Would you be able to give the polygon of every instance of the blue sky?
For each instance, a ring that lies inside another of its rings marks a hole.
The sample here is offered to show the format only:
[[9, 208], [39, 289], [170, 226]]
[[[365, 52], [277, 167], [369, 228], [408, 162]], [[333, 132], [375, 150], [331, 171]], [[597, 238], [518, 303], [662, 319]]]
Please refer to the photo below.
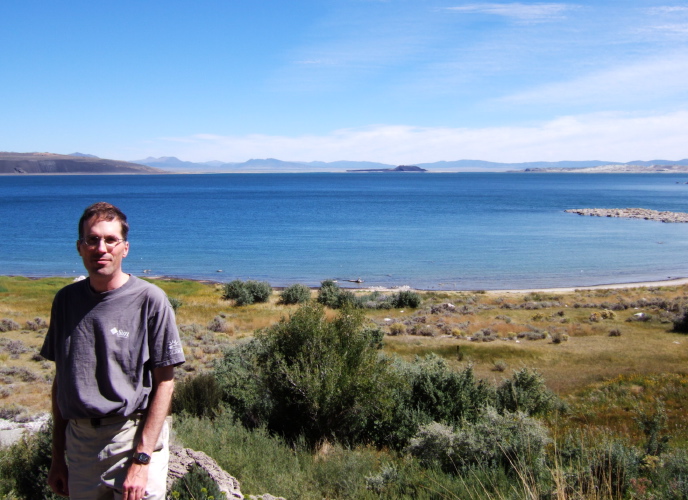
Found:
[[678, 160], [688, 157], [688, 1], [475, 2], [456, 0], [329, 0], [314, 1], [206, 0], [97, 1], [5, 0], [0, 3], [0, 151], [71, 153], [77, 151], [114, 159], [134, 160], [152, 156], [176, 156], [186, 161], [240, 161], [269, 157], [297, 161], [367, 160], [395, 164], [471, 159], [505, 162], [576, 160]]

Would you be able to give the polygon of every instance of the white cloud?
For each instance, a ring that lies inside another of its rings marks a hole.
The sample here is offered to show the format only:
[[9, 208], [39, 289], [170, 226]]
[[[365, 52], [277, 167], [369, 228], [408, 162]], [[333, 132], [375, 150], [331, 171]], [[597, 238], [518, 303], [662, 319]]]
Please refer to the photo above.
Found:
[[561, 103], [566, 104], [601, 104], [608, 108], [615, 104], [628, 104], [634, 107], [645, 102], [654, 102], [678, 95], [685, 95], [686, 91], [685, 81], [688, 77], [688, 52], [683, 51], [662, 57], [594, 72], [572, 80], [544, 85], [524, 92], [515, 93], [499, 100], [512, 103], [533, 104]]
[[228, 136], [201, 134], [188, 137], [159, 139], [138, 156], [174, 156], [191, 161], [219, 160], [240, 162], [253, 158], [277, 158], [282, 160], [305, 161], [367, 160], [393, 164], [411, 164], [445, 160], [476, 159], [501, 162], [588, 160], [621, 161], [663, 159], [678, 160], [688, 157], [685, 134], [688, 129], [688, 110], [659, 115], [639, 116], [612, 114], [597, 114], [563, 117], [539, 125], [490, 127], [473, 129], [463, 128], [418, 127], [399, 125], [383, 125], [337, 130], [328, 134], [291, 137], [262, 135]]
[[682, 6], [662, 6], [658, 7], [649, 8], [648, 11], [652, 14], [688, 14], [688, 7]]
[[653, 27], [653, 31], [668, 34], [677, 34], [684, 35], [688, 34], [688, 24], [686, 23], [681, 24], [675, 23], [673, 24], [658, 25]]
[[445, 8], [447, 10], [457, 12], [485, 14], [489, 14], [511, 18], [527, 22], [539, 22], [562, 18], [565, 12], [575, 9], [577, 7], [567, 4], [557, 3], [524, 4], [522, 3], [478, 3], [462, 6]]

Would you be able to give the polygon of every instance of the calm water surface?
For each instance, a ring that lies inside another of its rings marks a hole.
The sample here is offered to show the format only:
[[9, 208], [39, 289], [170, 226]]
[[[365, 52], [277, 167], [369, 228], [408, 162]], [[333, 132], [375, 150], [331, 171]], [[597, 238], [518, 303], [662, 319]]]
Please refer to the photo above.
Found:
[[653, 280], [688, 276], [688, 224], [666, 224], [648, 221], [585, 217], [563, 213], [568, 208], [612, 208], [633, 207], [688, 212], [688, 174], [610, 175], [473, 173], [469, 174], [242, 174], [126, 176], [0, 176], [0, 274], [35, 276], [76, 276], [84, 272], [75, 247], [78, 219], [86, 206], [101, 199], [118, 205], [129, 216], [131, 249], [124, 268], [129, 272], [226, 281], [237, 278], [266, 280], [277, 286], [298, 282], [314, 286], [324, 279], [364, 279], [366, 285], [403, 285], [431, 289], [491, 289], [574, 286]]

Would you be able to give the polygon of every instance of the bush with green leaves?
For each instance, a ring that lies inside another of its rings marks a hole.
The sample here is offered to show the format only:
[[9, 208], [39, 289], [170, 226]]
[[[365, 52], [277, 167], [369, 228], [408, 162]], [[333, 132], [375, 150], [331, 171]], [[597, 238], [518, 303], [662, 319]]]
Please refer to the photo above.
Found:
[[335, 308], [338, 306], [338, 299], [341, 289], [337, 283], [332, 280], [326, 280], [321, 282], [321, 285], [317, 297], [317, 302], [323, 305], [328, 307]]
[[624, 498], [629, 488], [632, 479], [638, 477], [641, 458], [639, 451], [635, 448], [618, 439], [612, 439], [608, 441], [604, 441], [587, 450], [585, 461], [589, 468], [592, 487], [601, 493], [603, 498]]
[[496, 390], [496, 408], [501, 412], [522, 412], [528, 415], [535, 416], [545, 415], [561, 406], [560, 400], [553, 392], [546, 387], [543, 377], [536, 371], [524, 368], [515, 372], [511, 378], [503, 381]]
[[370, 433], [375, 443], [397, 449], [405, 447], [421, 426], [436, 421], [452, 425], [470, 421], [475, 421], [486, 406], [494, 403], [494, 391], [490, 385], [476, 379], [471, 366], [458, 372], [449, 367], [445, 360], [432, 353], [424, 358], [417, 357], [412, 363], [397, 359], [393, 364], [393, 368], [400, 383], [394, 387], [394, 404], [391, 409], [391, 416], [376, 419]]
[[411, 291], [401, 291], [394, 295], [393, 300], [393, 308], [418, 308], [422, 301], [421, 297], [418, 293]]
[[175, 314], [178, 310], [183, 304], [182, 300], [178, 298], [172, 297], [170, 297], [169, 300], [170, 304], [175, 312]]
[[317, 301], [321, 304], [334, 309], [338, 309], [344, 307], [351, 307], [371, 309], [412, 308], [418, 308], [421, 302], [421, 296], [415, 292], [409, 291], [401, 291], [395, 294], [389, 295], [385, 295], [378, 291], [365, 295], [356, 295], [350, 290], [341, 289], [338, 284], [332, 280], [326, 280], [321, 283], [318, 295]]
[[311, 294], [310, 290], [306, 285], [300, 284], [293, 284], [283, 290], [280, 296], [280, 303], [287, 305], [299, 304], [307, 302], [311, 299]]
[[489, 407], [482, 412], [475, 423], [468, 422], [456, 429], [440, 423], [434, 422], [422, 427], [416, 436], [411, 440], [407, 450], [427, 467], [438, 467], [446, 472], [459, 473], [476, 467], [501, 468], [508, 472], [526, 471], [534, 476], [542, 476], [546, 473], [545, 458], [546, 447], [551, 441], [546, 428], [541, 422], [520, 412], [500, 414], [493, 408]]
[[0, 450], [0, 493], [3, 498], [15, 498], [55, 500], [64, 498], [52, 493], [47, 483], [47, 476], [51, 464], [52, 448], [52, 421], [33, 434], [25, 434], [20, 440], [9, 447]]
[[346, 303], [352, 303], [354, 297], [353, 292], [342, 290], [334, 280], [326, 280], [322, 282], [318, 294], [316, 301], [325, 306], [335, 309], [339, 309]]
[[673, 331], [679, 333], [688, 333], [688, 307], [682, 307], [677, 315], [673, 321]]
[[218, 364], [216, 372], [225, 399], [243, 422], [255, 425], [267, 425], [268, 429], [293, 441], [302, 435], [311, 446], [325, 439], [349, 443], [368, 439], [365, 435], [372, 420], [388, 414], [393, 403], [393, 389], [397, 383], [388, 359], [378, 355], [379, 335], [374, 335], [363, 327], [364, 316], [358, 311], [347, 307], [332, 321], [327, 320], [322, 306], [308, 302], [290, 317], [257, 334], [254, 340], [243, 346], [229, 350]]
[[187, 378], [176, 384], [172, 402], [172, 413], [179, 414], [184, 412], [197, 417], [213, 417], [216, 410], [222, 402], [220, 389], [215, 376], [211, 373], [202, 373], [195, 376]]
[[194, 466], [189, 472], [174, 482], [170, 489], [168, 497], [174, 500], [221, 500], [227, 497], [220, 489], [207, 472], [198, 466]]
[[223, 294], [222, 298], [226, 300], [234, 300], [238, 298], [245, 289], [243, 281], [239, 280], [234, 280], [224, 285]]
[[494, 406], [502, 413], [519, 411], [534, 415], [545, 414], [553, 408], [557, 400], [545, 387], [540, 376], [526, 370], [516, 373], [513, 379], [504, 382], [497, 393], [493, 387], [475, 377], [471, 366], [459, 371], [450, 368], [444, 359], [433, 354], [410, 362], [399, 360], [393, 361], [378, 351], [384, 334], [380, 328], [364, 327], [362, 311], [348, 307], [343, 309], [334, 321], [326, 320], [323, 307], [315, 303], [307, 303], [290, 317], [257, 334], [251, 342], [230, 348], [216, 364], [215, 372], [224, 402], [230, 406], [239, 420], [250, 428], [263, 426], [292, 441], [302, 434], [311, 446], [324, 439], [352, 443], [371, 442], [396, 449], [403, 448], [422, 425], [435, 421], [451, 425], [461, 425], [466, 422], [475, 423], [487, 406]]
[[272, 294], [272, 287], [266, 282], [262, 282], [251, 280], [244, 282], [240, 280], [234, 280], [225, 284], [222, 298], [226, 300], [235, 300], [235, 304], [239, 306], [267, 302]]
[[269, 283], [263, 281], [247, 280], [244, 285], [246, 289], [252, 297], [254, 302], [259, 303], [263, 303], [269, 300], [273, 290]]
[[412, 363], [397, 364], [410, 386], [410, 394], [409, 405], [416, 411], [422, 413], [427, 421], [434, 421], [443, 422], [451, 425], [458, 424], [464, 421], [475, 422], [485, 407], [494, 404], [494, 391], [491, 386], [476, 378], [471, 365], [460, 371], [456, 371], [450, 368], [444, 359], [434, 354], [430, 354], [423, 358], [418, 358]]
[[265, 386], [263, 368], [258, 361], [266, 355], [266, 346], [258, 340], [254, 339], [246, 343], [233, 346], [226, 350], [223, 357], [215, 361], [214, 374], [221, 391], [222, 401], [230, 407], [238, 420], [248, 428], [257, 428], [266, 425], [272, 408], [272, 404]]

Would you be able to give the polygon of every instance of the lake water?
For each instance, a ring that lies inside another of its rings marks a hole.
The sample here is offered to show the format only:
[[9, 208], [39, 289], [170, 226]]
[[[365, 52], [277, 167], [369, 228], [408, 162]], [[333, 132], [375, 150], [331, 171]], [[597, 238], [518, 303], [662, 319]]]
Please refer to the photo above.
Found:
[[224, 281], [240, 278], [266, 280], [278, 287], [298, 282], [313, 286], [325, 279], [364, 279], [364, 286], [409, 286], [426, 289], [493, 289], [577, 286], [688, 277], [688, 224], [666, 224], [648, 221], [590, 217], [564, 213], [567, 208], [636, 208], [688, 212], [688, 174], [530, 174], [496, 173], [413, 174], [235, 174], [127, 176], [0, 176], [0, 275], [75, 276], [85, 273], [76, 250], [77, 222], [85, 206], [97, 201], [108, 201], [120, 207], [129, 217], [131, 249], [124, 266], [127, 272]]

